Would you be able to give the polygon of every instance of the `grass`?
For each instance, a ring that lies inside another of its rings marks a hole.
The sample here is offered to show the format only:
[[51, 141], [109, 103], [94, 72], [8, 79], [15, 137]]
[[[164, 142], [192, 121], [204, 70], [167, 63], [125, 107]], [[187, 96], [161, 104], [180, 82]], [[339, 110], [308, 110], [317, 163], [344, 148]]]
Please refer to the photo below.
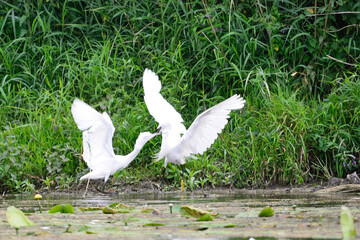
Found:
[[[70, 110], [73, 99], [79, 97], [100, 111], [105, 111], [112, 117], [116, 131], [113, 139], [116, 154], [125, 154], [131, 151], [135, 140], [140, 131], [154, 131], [157, 125], [144, 104], [141, 79], [144, 68], [151, 68], [159, 75], [163, 85], [162, 94], [182, 115], [188, 127], [199, 113], [235, 93], [244, 96], [247, 102], [244, 110], [232, 113], [229, 123], [211, 148], [204, 154], [186, 164], [185, 183], [189, 189], [214, 186], [262, 186], [275, 183], [296, 184], [321, 178], [340, 177], [359, 169], [360, 151], [359, 107], [360, 103], [359, 66], [359, 36], [354, 25], [359, 14], [332, 14], [341, 11], [359, 11], [356, 2], [317, 1], [316, 5], [311, 1], [263, 1], [245, 0], [230, 6], [231, 1], [224, 3], [213, 1], [130, 1], [122, 3], [116, 1], [100, 2], [74, 0], [62, 2], [48, 1], [18, 1], [2, 1], [0, 20], [0, 183], [2, 191], [30, 191], [40, 188], [65, 188], [77, 183], [81, 175], [88, 171], [80, 156], [81, 148], [81, 135], [72, 118]], [[153, 163], [151, 157], [160, 148], [160, 138], [155, 138], [148, 143], [138, 157], [126, 170], [116, 173], [114, 178], [130, 183], [144, 179], [160, 181], [163, 162]], [[181, 175], [180, 167], [169, 165], [167, 181], [170, 186], [178, 186]]]

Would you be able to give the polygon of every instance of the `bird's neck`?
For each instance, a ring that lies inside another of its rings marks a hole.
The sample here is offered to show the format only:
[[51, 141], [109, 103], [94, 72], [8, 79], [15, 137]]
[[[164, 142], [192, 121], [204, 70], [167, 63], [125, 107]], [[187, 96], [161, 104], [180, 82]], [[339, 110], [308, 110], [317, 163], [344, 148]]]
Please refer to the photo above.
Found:
[[122, 169], [127, 167], [136, 157], [139, 153], [141, 149], [141, 147], [137, 146], [135, 146], [133, 151], [126, 155], [125, 156], [117, 155], [116, 156], [117, 161]]

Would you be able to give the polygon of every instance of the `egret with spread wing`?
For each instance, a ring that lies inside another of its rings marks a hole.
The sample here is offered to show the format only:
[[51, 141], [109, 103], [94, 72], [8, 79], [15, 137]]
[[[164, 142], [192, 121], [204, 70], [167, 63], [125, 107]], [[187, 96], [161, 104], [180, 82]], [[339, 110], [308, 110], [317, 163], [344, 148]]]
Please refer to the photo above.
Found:
[[[101, 114], [84, 102], [76, 98], [73, 103], [71, 108], [71, 112], [78, 127], [83, 133], [83, 159], [91, 170], [89, 173], [81, 177], [80, 180], [87, 179], [104, 179], [103, 192], [104, 190], [105, 184], [109, 177], [114, 174], [117, 170], [126, 168], [135, 158], [146, 143], [155, 136], [160, 133], [141, 132], [137, 139], [133, 151], [127, 155], [123, 156], [114, 154], [112, 143], [112, 140], [115, 129], [109, 116], [106, 112]], [[86, 194], [88, 186], [87, 185], [85, 193]]]
[[[185, 158], [190, 157], [194, 154], [201, 154], [211, 146], [228, 122], [229, 114], [232, 110], [236, 110], [244, 108], [245, 100], [237, 94], [223, 101], [198, 115], [191, 125], [187, 130], [183, 124], [183, 120], [180, 114], [164, 99], [160, 93], [161, 87], [161, 83], [157, 75], [149, 69], [145, 69], [143, 76], [144, 99], [150, 113], [159, 124], [160, 133], [162, 134], [162, 140], [160, 152], [157, 155], [156, 161], [165, 158], [163, 174], [163, 181], [167, 164], [170, 163], [181, 165], [185, 164]], [[183, 192], [183, 179], [181, 184]]]

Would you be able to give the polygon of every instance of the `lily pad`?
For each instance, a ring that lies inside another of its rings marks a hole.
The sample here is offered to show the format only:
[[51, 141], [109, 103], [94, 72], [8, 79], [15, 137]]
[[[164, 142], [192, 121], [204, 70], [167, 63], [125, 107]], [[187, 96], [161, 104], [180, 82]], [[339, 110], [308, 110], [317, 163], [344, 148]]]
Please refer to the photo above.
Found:
[[104, 207], [102, 211], [104, 214], [108, 214], [123, 213], [128, 213], [131, 211], [129, 210], [125, 210], [119, 209], [108, 207]]
[[16, 229], [18, 229], [21, 227], [30, 226], [34, 225], [34, 222], [33, 222], [27, 218], [21, 210], [13, 206], [9, 206], [11, 207], [8, 207], [6, 212], [7, 220], [10, 225]]
[[[215, 217], [219, 215], [214, 213], [213, 213], [206, 211], [205, 211], [195, 208], [187, 206], [182, 206], [180, 209], [180, 213], [182, 216], [189, 217], [193, 217], [198, 218], [199, 221], [211, 221], [209, 220], [200, 220], [203, 215], [210, 215], [212, 221], [212, 217]], [[208, 216], [206, 216], [202, 219], [210, 219], [210, 217]]]
[[271, 217], [275, 214], [274, 213], [273, 209], [269, 206], [266, 207], [260, 212], [258, 216], [261, 217]]
[[199, 221], [212, 221], [213, 220], [213, 216], [210, 214], [208, 213], [206, 213], [202, 215], [196, 220]]
[[227, 224], [229, 225], [225, 225], [224, 228], [232, 228], [236, 226], [236, 224]]
[[49, 210], [49, 213], [58, 213], [56, 212], [65, 213], [74, 213], [74, 207], [72, 205], [68, 204], [60, 204], [55, 206]]
[[354, 220], [350, 211], [346, 206], [342, 206], [341, 209], [341, 227], [343, 238], [345, 240], [355, 239], [356, 233], [356, 231], [354, 225]]
[[83, 212], [86, 211], [94, 211], [103, 210], [104, 207], [89, 207], [85, 208], [79, 207], [78, 209]]

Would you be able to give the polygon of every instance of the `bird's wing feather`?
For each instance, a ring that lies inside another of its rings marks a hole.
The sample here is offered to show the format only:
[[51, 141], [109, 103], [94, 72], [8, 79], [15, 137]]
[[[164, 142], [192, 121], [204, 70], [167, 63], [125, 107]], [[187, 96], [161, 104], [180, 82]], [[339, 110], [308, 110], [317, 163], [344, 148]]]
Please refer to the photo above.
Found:
[[[78, 99], [75, 99], [72, 105], [71, 111], [74, 119], [78, 127], [83, 133], [83, 157], [86, 162], [91, 169], [93, 169], [95, 165], [102, 164], [104, 162], [96, 163], [102, 159], [109, 159], [115, 155], [113, 150], [112, 143], [112, 139], [115, 129], [108, 114], [105, 113], [101, 114], [93, 108], [84, 102]], [[103, 156], [100, 159], [99, 156]]]
[[83, 132], [83, 158], [86, 163], [91, 170], [97, 170], [102, 168], [105, 166], [114, 165], [114, 152], [110, 150], [109, 146], [106, 143], [108, 136], [106, 135], [110, 133], [108, 128], [103, 124], [96, 124], [89, 129]]
[[171, 104], [164, 99], [160, 93], [161, 87], [161, 83], [157, 75], [152, 71], [148, 69], [145, 69], [143, 76], [144, 99], [150, 114], [153, 116], [160, 126], [165, 123], [172, 124], [175, 128], [180, 129], [183, 134], [186, 130], [183, 124], [182, 125], [183, 120], [181, 116], [174, 108]]
[[186, 158], [192, 154], [202, 154], [205, 150], [211, 146], [216, 139], [218, 135], [224, 128], [228, 121], [230, 111], [243, 108], [245, 100], [238, 95], [235, 95], [216, 105], [197, 116], [197, 117], [187, 131], [181, 138], [180, 147], [181, 155]]

